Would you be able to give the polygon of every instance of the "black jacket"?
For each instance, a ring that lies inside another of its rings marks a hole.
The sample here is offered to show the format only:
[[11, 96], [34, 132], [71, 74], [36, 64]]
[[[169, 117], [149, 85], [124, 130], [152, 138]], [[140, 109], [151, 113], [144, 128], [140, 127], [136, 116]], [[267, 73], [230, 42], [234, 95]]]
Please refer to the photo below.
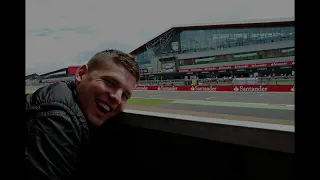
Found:
[[26, 95], [26, 110], [25, 133], [25, 148], [26, 174], [29, 179], [37, 180], [40, 179], [73, 179], [76, 172], [80, 147], [87, 142], [89, 135], [92, 129], [91, 125], [87, 122], [80, 108], [76, 99], [75, 81], [70, 82], [61, 82], [43, 87], [39, 89], [31, 95]]

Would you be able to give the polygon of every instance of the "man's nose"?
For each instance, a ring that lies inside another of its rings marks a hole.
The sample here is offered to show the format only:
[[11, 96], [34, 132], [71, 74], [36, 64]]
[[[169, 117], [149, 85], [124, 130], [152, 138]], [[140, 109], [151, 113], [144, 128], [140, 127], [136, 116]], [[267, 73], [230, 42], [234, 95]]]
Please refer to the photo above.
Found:
[[121, 103], [122, 99], [122, 90], [120, 89], [116, 90], [114, 92], [110, 93], [110, 98], [112, 99], [110, 99], [112, 102], [111, 106], [113, 106], [112, 108], [114, 109]]

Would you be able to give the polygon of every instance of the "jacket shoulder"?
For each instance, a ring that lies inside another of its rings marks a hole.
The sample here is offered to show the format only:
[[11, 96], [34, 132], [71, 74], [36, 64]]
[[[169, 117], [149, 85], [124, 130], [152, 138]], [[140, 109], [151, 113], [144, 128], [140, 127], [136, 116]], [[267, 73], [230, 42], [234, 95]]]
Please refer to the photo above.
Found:
[[74, 100], [75, 102], [73, 91], [75, 89], [71, 89], [69, 84], [65, 82], [60, 82], [53, 84], [44, 86], [40, 88], [32, 94], [26, 95], [26, 99], [27, 107], [35, 107], [45, 103], [47, 104], [50, 103], [60, 103], [65, 105], [69, 107], [73, 106]]
[[26, 105], [25, 109], [27, 116], [31, 117], [38, 113], [38, 112], [50, 110], [62, 110], [68, 113], [72, 117], [77, 120], [80, 126], [88, 130], [88, 125], [83, 113], [77, 102], [76, 95], [75, 82], [61, 82], [45, 86], [39, 89], [32, 94], [26, 96]]

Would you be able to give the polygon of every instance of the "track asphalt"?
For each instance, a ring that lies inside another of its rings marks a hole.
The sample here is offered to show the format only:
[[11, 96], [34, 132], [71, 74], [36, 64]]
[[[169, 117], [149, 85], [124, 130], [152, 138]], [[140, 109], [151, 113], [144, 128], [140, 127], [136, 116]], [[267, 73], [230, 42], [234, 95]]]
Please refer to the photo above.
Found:
[[253, 117], [286, 120], [294, 121], [294, 93], [262, 93], [240, 92], [198, 92], [164, 91], [135, 91], [133, 97], [160, 99], [167, 99], [174, 100], [169, 103], [162, 104], [154, 106], [155, 107], [167, 109], [172, 109], [189, 111], [210, 113], [227, 114], [243, 116], [249, 116]]
[[[214, 113], [219, 114], [224, 114], [262, 118], [266, 118], [283, 120], [294, 121], [294, 93], [275, 93], [243, 92], [201, 92], [167, 91], [135, 91], [133, 94], [133, 98], [169, 99], [174, 101], [167, 103], [152, 106], [156, 108], [175, 110], [182, 110], [192, 112]], [[26, 92], [33, 92], [41, 86], [26, 86]]]

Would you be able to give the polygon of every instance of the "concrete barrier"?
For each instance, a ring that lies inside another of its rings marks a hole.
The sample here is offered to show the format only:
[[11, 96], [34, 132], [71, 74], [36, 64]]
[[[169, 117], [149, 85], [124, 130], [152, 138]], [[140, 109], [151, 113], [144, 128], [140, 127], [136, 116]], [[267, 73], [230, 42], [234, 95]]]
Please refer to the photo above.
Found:
[[132, 126], [172, 133], [188, 136], [222, 142], [240, 145], [257, 148], [289, 153], [294, 153], [294, 126], [288, 125], [273, 124], [256, 122], [242, 121], [200, 117], [175, 114], [171, 114], [152, 112], [129, 110], [125, 110], [125, 112], [119, 115], [119, 122]]
[[118, 179], [237, 179], [241, 178], [246, 179], [257, 179], [261, 180], [278, 179], [294, 179], [294, 126], [226, 120], [226, 119], [203, 118], [191, 116], [130, 110], [127, 110], [114, 118], [108, 121], [100, 130], [96, 137], [93, 149], [87, 152], [88, 157], [83, 163], [83, 172], [87, 174], [82, 176], [92, 180], [92, 174], [106, 179], [114, 176]]

